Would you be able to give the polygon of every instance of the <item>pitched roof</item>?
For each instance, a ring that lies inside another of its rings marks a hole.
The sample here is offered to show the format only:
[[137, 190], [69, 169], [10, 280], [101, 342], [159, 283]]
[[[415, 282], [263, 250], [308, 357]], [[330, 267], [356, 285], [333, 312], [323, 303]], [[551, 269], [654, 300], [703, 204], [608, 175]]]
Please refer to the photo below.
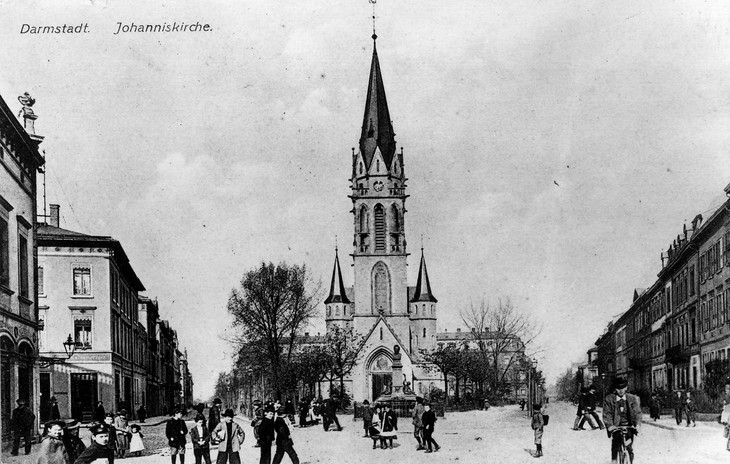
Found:
[[420, 251], [422, 252], [417, 283], [413, 294], [409, 302], [431, 302], [436, 303], [438, 300], [433, 296], [427, 271], [423, 249]]
[[347, 292], [343, 283], [337, 250], [336, 253], [329, 294], [324, 302], [325, 304], [334, 303], [340, 303], [349, 304], [352, 302], [348, 299]]
[[413, 353], [409, 353], [408, 346], [404, 344], [391, 325], [388, 323], [386, 318], [381, 314], [367, 333], [363, 338], [360, 344], [360, 350], [364, 347], [368, 340], [375, 330], [381, 320], [391, 333], [394, 338], [398, 344], [401, 348], [402, 352], [406, 354], [410, 360], [413, 360]]
[[388, 168], [390, 168], [396, 148], [395, 135], [391, 122], [377, 52], [376, 45], [374, 39], [373, 51], [368, 88], [360, 141], [360, 150], [367, 168], [371, 166], [376, 150], [379, 149]]

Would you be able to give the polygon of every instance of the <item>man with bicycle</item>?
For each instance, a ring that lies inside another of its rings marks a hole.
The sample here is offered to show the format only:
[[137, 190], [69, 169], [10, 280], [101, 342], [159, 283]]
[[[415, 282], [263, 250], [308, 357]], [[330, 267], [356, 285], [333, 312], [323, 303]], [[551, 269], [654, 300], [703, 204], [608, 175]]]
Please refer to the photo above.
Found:
[[619, 452], [624, 445], [629, 455], [629, 462], [633, 462], [634, 455], [633, 448], [633, 437], [638, 434], [637, 428], [641, 419], [641, 410], [639, 398], [637, 396], [627, 393], [627, 381], [622, 378], [616, 378], [613, 385], [613, 392], [605, 397], [603, 408], [603, 418], [609, 437], [612, 441], [611, 450], [612, 463], [618, 463]]

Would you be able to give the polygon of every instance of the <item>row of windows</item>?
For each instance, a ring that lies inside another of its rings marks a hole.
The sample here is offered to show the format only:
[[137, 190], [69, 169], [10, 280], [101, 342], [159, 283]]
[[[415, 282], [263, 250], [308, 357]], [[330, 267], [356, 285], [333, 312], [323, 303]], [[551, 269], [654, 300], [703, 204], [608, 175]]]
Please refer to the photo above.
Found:
[[[30, 298], [29, 250], [28, 231], [23, 225], [19, 223], [17, 232], [18, 256], [18, 285], [19, 295], [25, 298]], [[0, 284], [8, 288], [10, 281], [10, 245], [9, 218], [4, 214], [0, 214]]]
[[703, 282], [708, 279], [714, 274], [724, 267], [726, 257], [728, 253], [727, 247], [723, 248], [723, 242], [727, 243], [728, 232], [724, 238], [722, 237], [704, 253], [700, 255], [700, 282]]
[[702, 331], [706, 332], [721, 326], [730, 321], [728, 318], [730, 295], [730, 287], [723, 291], [722, 287], [718, 287], [715, 291], [710, 292], [707, 297], [703, 297], [700, 308], [700, 318], [702, 322]]

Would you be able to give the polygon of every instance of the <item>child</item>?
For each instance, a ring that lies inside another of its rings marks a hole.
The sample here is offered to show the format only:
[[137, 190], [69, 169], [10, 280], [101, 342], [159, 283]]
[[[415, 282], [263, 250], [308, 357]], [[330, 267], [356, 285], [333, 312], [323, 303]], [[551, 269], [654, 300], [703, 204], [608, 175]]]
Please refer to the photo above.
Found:
[[542, 449], [542, 440], [544, 425], [542, 409], [540, 404], [533, 404], [533, 414], [531, 424], [531, 426], [534, 431], [534, 440], [536, 447], [536, 451], [533, 457], [538, 458], [543, 456]]
[[381, 428], [382, 428], [380, 419], [382, 415], [382, 411], [380, 405], [376, 405], [375, 410], [373, 414], [370, 427], [368, 431], [369, 435], [373, 442], [373, 449], [377, 449], [377, 444], [380, 439]]
[[136, 424], [133, 424], [130, 429], [131, 431], [131, 435], [130, 446], [129, 451], [132, 456], [140, 456], [142, 452], [145, 448], [142, 438], [145, 436], [141, 433], [140, 426]]

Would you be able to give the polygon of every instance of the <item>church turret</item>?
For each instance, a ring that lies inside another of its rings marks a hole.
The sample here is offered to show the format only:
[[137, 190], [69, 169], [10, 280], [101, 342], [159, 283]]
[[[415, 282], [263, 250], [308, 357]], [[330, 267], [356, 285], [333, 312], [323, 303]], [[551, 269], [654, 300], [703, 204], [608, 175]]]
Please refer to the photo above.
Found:
[[329, 294], [324, 302], [326, 309], [326, 323], [328, 328], [334, 324], [339, 325], [343, 327], [352, 325], [347, 321], [351, 321], [353, 313], [352, 303], [348, 297], [347, 290], [344, 286], [338, 255], [337, 248], [336, 253]]
[[432, 349], [435, 342], [437, 310], [436, 306], [437, 300], [433, 295], [427, 270], [423, 248], [421, 250], [421, 257], [418, 276], [416, 285], [409, 300], [409, 310], [412, 323], [412, 349]]

